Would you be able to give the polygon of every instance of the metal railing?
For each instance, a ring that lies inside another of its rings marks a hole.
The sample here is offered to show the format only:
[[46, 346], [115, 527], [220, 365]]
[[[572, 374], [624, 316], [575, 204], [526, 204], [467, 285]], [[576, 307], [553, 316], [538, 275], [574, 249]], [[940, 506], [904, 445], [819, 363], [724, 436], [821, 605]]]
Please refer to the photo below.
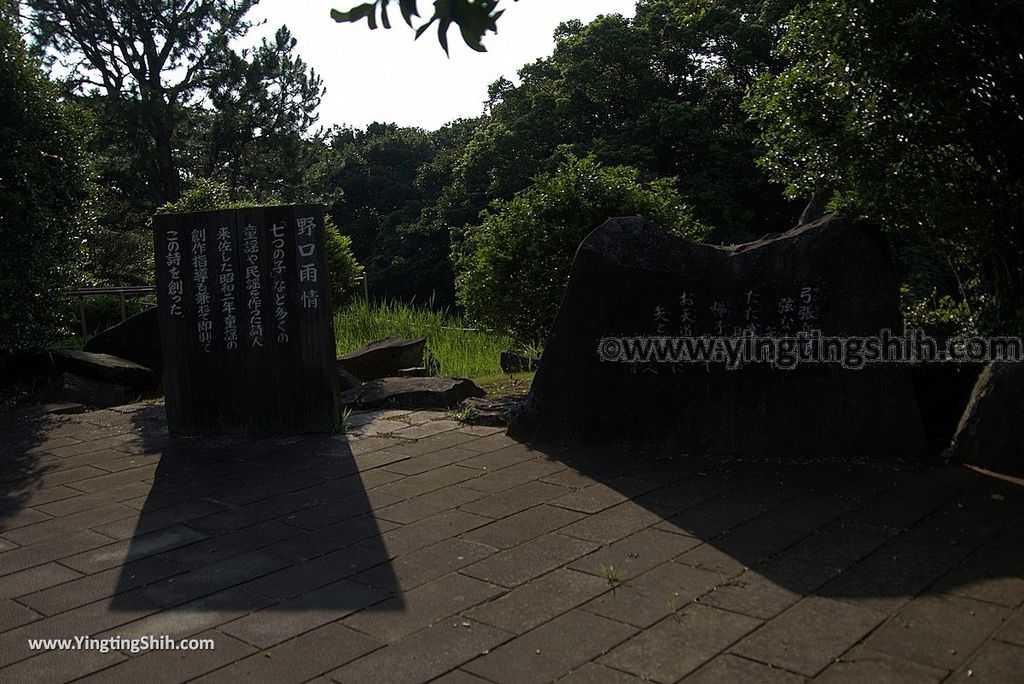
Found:
[[83, 336], [88, 336], [88, 331], [86, 321], [86, 314], [85, 301], [87, 297], [94, 296], [115, 295], [120, 297], [120, 303], [122, 322], [127, 319], [127, 298], [156, 294], [156, 288], [152, 286], [139, 286], [117, 287], [104, 287], [81, 288], [68, 292], [69, 296], [79, 296], [79, 307]]

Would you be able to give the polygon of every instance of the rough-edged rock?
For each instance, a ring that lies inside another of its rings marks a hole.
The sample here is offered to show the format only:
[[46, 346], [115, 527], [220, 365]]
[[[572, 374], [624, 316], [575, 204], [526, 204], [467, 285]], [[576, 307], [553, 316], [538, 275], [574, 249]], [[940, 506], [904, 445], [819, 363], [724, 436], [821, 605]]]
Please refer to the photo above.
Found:
[[34, 394], [37, 400], [49, 403], [58, 403], [88, 406], [92, 408], [105, 408], [133, 403], [139, 395], [138, 390], [124, 385], [97, 380], [65, 372]]
[[922, 419], [929, 455], [940, 456], [949, 448], [975, 384], [984, 365], [980, 363], [916, 363], [909, 366]]
[[[866, 336], [902, 330], [895, 277], [884, 241], [877, 231], [832, 214], [819, 220], [751, 243], [727, 247], [702, 245], [669, 235], [654, 224], [637, 217], [612, 219], [591, 233], [576, 252], [569, 283], [525, 406], [513, 418], [510, 435], [530, 438], [622, 443], [686, 453], [764, 456], [921, 457], [926, 453], [921, 419], [908, 372], [902, 364], [870, 364], [857, 371], [834, 364], [800, 364], [788, 371], [760, 362], [729, 370], [724, 363], [625, 362], [624, 336], [736, 336], [753, 326], [759, 335], [795, 334], [805, 325], [833, 336]], [[617, 337], [619, 342], [599, 347], [599, 340]]]
[[58, 349], [52, 353], [58, 368], [64, 372], [103, 382], [126, 386], [135, 389], [148, 389], [156, 386], [157, 380], [152, 370], [131, 361], [106, 354], [93, 353], [69, 349]]
[[513, 414], [522, 405], [522, 400], [508, 398], [493, 400], [485, 398], [468, 398], [461, 404], [459, 408], [469, 409], [469, 414], [462, 422], [472, 425], [477, 425], [489, 427], [508, 427]]
[[421, 338], [411, 340], [392, 337], [371, 342], [348, 354], [338, 357], [337, 362], [338, 366], [348, 371], [365, 382], [386, 377], [393, 377], [402, 369], [423, 365], [423, 353], [426, 340]]
[[361, 387], [342, 393], [339, 400], [342, 405], [357, 410], [383, 408], [435, 409], [453, 408], [469, 397], [485, 397], [485, 392], [468, 379], [456, 377], [441, 377], [405, 378], [382, 378], [365, 383]]
[[1024, 362], [991, 362], [982, 371], [975, 385], [948, 453], [951, 462], [971, 464], [1006, 474], [1024, 476], [1024, 434], [1021, 430], [1020, 419], [1024, 414]]
[[396, 377], [427, 377], [429, 374], [428, 368], [422, 366], [399, 369], [396, 374]]
[[338, 379], [338, 392], [344, 392], [359, 387], [362, 383], [362, 381], [349, 372], [339, 366], [336, 370], [336, 372]]
[[508, 351], [501, 352], [499, 361], [502, 371], [509, 374], [514, 373], [535, 371], [539, 365], [538, 359]]
[[154, 307], [129, 317], [124, 321], [92, 337], [84, 346], [84, 351], [106, 354], [128, 360], [153, 370], [154, 374], [159, 377], [162, 366], [162, 358], [158, 310]]

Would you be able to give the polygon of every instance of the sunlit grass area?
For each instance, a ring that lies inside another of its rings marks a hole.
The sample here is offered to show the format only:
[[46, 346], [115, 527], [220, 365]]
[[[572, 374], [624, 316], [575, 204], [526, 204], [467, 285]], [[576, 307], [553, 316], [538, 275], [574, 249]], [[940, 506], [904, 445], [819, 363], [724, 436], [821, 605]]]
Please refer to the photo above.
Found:
[[472, 378], [501, 376], [500, 353], [513, 348], [513, 343], [507, 336], [468, 329], [461, 317], [444, 312], [397, 302], [369, 303], [358, 299], [334, 318], [337, 353], [347, 353], [369, 342], [387, 337], [415, 338], [422, 337], [427, 339], [425, 356], [436, 360], [440, 374]]

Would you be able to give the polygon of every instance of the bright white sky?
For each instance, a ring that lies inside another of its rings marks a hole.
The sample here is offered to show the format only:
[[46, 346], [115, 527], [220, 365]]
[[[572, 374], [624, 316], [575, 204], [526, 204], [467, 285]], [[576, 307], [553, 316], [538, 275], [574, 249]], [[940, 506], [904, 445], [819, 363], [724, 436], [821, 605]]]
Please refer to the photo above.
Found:
[[[476, 53], [465, 46], [456, 25], [449, 30], [450, 59], [445, 57], [433, 27], [418, 40], [402, 20], [396, 3], [389, 13], [393, 29], [370, 31], [365, 24], [338, 24], [329, 17], [331, 8], [347, 10], [364, 0], [262, 0], [249, 15], [254, 21], [265, 19], [268, 23], [253, 30], [255, 37], [270, 35], [282, 24], [286, 24], [298, 41], [296, 52], [322, 76], [327, 91], [319, 109], [321, 125], [349, 125], [361, 128], [374, 121], [391, 122], [433, 130], [454, 119], [480, 115], [487, 96], [487, 86], [503, 75], [517, 83], [516, 71], [524, 65], [551, 54], [554, 44], [552, 37], [555, 27], [564, 20], [579, 19], [585, 23], [602, 14], [634, 15], [635, 0], [525, 0], [501, 2], [506, 11], [498, 22], [498, 32], [483, 39], [487, 53]], [[428, 15], [432, 10], [431, 0], [419, 0], [421, 14]]]

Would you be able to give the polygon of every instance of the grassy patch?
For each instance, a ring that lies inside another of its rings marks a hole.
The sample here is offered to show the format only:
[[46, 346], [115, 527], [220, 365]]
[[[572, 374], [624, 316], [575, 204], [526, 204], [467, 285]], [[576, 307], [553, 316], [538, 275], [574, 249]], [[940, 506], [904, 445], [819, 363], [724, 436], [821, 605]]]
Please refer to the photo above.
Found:
[[475, 378], [501, 375], [499, 360], [501, 351], [514, 348], [511, 339], [506, 336], [481, 331], [465, 330], [466, 326], [459, 316], [400, 303], [368, 303], [359, 299], [336, 316], [334, 322], [337, 352], [341, 354], [347, 353], [371, 341], [391, 336], [406, 338], [425, 337], [427, 341], [428, 356], [436, 360], [441, 374]]

